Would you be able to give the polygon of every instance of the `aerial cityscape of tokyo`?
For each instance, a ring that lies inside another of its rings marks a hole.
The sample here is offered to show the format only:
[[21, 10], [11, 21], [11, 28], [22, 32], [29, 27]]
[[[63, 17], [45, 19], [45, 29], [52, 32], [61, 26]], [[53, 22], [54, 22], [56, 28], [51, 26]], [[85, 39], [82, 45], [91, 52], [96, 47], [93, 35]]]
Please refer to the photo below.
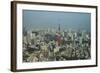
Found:
[[27, 10], [23, 10], [23, 50], [23, 62], [41, 62], [58, 61], [62, 61], [79, 60], [84, 60], [91, 59], [91, 25], [90, 21], [91, 15], [89, 13], [85, 13], [69, 12], [61, 12], [49, 11]]

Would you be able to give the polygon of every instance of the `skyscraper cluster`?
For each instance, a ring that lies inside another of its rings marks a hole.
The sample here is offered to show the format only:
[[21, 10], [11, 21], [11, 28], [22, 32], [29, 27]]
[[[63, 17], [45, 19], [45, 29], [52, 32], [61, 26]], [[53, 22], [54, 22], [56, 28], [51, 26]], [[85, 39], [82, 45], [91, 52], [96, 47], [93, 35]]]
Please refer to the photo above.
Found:
[[90, 34], [92, 33], [85, 31], [81, 30], [77, 31], [71, 30], [61, 30], [60, 23], [57, 30], [56, 29], [52, 29], [46, 30], [48, 29], [40, 30], [41, 29], [34, 30], [34, 29], [30, 31], [25, 31], [25, 34], [23, 34], [23, 62], [34, 62], [51, 61], [59, 61], [76, 60], [83, 60], [90, 59], [91, 57], [91, 36]]

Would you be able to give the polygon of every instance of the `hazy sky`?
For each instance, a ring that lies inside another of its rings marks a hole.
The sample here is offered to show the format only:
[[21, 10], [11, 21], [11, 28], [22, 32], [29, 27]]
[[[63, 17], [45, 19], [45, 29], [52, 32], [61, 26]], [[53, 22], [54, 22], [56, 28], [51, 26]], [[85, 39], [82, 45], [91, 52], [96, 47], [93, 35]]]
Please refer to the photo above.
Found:
[[50, 28], [55, 29], [57, 29], [59, 24], [61, 25], [61, 29], [69, 29], [78, 30], [82, 29], [83, 30], [90, 31], [91, 27], [91, 14], [89, 13], [85, 13], [71, 12], [63, 12], [49, 11], [44, 11], [30, 10], [23, 10], [23, 25], [27, 30], [32, 29], [37, 29], [35, 28], [40, 29], [40, 28], [44, 29], [48, 28], [52, 29]]

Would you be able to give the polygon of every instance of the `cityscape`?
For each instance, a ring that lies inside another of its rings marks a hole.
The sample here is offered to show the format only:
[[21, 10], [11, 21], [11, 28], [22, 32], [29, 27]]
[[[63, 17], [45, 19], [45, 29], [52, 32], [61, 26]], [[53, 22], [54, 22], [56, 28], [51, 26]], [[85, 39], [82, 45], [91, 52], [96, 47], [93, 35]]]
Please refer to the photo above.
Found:
[[[42, 62], [57, 61], [61, 61], [78, 60], [84, 60], [91, 59], [91, 39], [90, 18], [90, 14], [82, 13], [68, 13], [58, 12], [60, 13], [54, 12], [38, 11], [24, 10], [23, 13], [23, 50], [23, 62]], [[71, 19], [73, 20], [70, 20]], [[30, 24], [32, 25], [29, 25]], [[76, 28], [73, 28], [74, 27]]]
[[58, 27], [58, 30], [49, 30], [51, 29], [45, 30], [46, 29], [42, 30], [33, 30], [28, 32], [24, 32], [23, 41], [23, 61], [26, 62], [35, 62], [50, 61], [59, 61], [74, 60], [79, 60], [90, 59], [91, 57], [91, 52], [90, 54], [91, 48], [90, 50], [91, 43], [91, 39], [90, 32], [76, 31], [69, 30], [67, 31], [61, 31], [60, 24]]

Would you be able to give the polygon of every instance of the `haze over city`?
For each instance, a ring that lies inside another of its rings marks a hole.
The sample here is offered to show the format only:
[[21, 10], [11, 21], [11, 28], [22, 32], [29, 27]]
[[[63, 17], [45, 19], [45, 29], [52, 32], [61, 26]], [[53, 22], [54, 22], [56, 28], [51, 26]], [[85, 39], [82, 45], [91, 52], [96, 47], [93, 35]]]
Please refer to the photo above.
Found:
[[49, 11], [32, 10], [23, 10], [23, 27], [27, 28], [26, 29], [26, 30], [37, 29], [49, 29], [47, 28], [52, 29], [56, 29], [56, 31], [58, 26], [60, 23], [61, 29], [66, 30], [66, 29], [81, 30], [79, 29], [89, 31], [91, 30], [91, 15], [90, 13], [86, 13], [72, 12], [63, 12]]

